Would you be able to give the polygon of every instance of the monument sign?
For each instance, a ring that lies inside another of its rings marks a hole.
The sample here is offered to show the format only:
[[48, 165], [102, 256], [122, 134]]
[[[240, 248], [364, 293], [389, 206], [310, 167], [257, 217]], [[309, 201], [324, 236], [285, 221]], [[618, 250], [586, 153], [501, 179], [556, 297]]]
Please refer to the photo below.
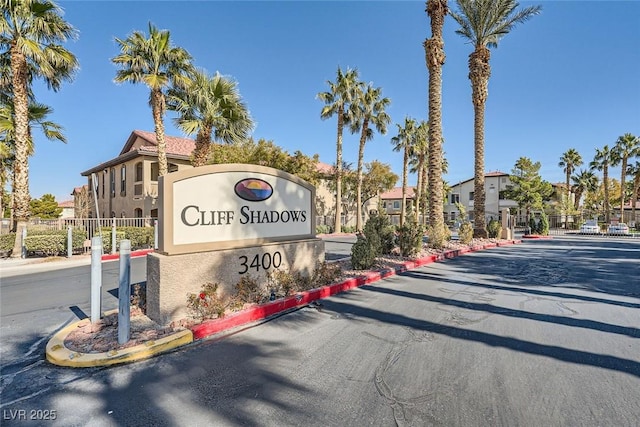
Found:
[[234, 286], [245, 273], [266, 282], [267, 272], [275, 268], [311, 275], [318, 263], [324, 261], [324, 242], [315, 237], [315, 187], [296, 176], [268, 167], [245, 164], [223, 164], [200, 167], [171, 173], [159, 178], [159, 217], [158, 250], [147, 257], [147, 315], [157, 322], [164, 323], [184, 317], [188, 293], [198, 293], [205, 283], [218, 283], [223, 293], [232, 293]]

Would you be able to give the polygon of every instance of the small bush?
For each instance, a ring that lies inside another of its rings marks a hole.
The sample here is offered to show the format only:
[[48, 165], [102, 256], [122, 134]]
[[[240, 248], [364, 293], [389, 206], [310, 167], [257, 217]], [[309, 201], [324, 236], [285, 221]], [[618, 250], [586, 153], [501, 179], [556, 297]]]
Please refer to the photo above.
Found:
[[428, 242], [430, 247], [437, 249], [441, 249], [444, 245], [446, 241], [450, 240], [451, 236], [449, 229], [444, 225], [440, 230], [436, 230], [432, 227], [427, 228], [427, 234], [429, 238]]
[[248, 274], [247, 275], [243, 275], [239, 282], [235, 286], [235, 292], [234, 299], [242, 303], [261, 303], [266, 300], [268, 300], [268, 296], [266, 296], [264, 291], [258, 283], [257, 279]]
[[538, 225], [538, 233], [541, 235], [548, 235], [549, 233], [549, 223], [548, 218], [544, 210], [541, 214], [540, 219]]
[[342, 232], [345, 233], [352, 233], [356, 231], [356, 227], [354, 226], [346, 226], [342, 227]]
[[0, 250], [5, 251], [11, 251], [13, 248], [15, 242], [15, 238], [16, 234], [14, 233], [10, 233], [8, 234], [0, 235]]
[[387, 215], [381, 215], [374, 213], [367, 221], [363, 229], [364, 234], [373, 246], [376, 257], [385, 254], [390, 254], [395, 246], [395, 237], [394, 228], [391, 224]]
[[379, 247], [379, 241], [376, 245], [372, 240], [361, 234], [358, 233], [357, 240], [351, 249], [351, 262], [354, 269], [359, 270], [365, 270], [370, 268], [375, 264], [377, 247]]
[[410, 209], [404, 224], [397, 229], [398, 235], [397, 240], [401, 255], [405, 257], [410, 257], [414, 256], [421, 251], [423, 243], [423, 239], [425, 232], [424, 227], [416, 222], [415, 218]]
[[459, 237], [459, 242], [466, 245], [470, 243], [473, 237], [473, 228], [470, 222], [466, 221], [462, 223], [461, 224], [458, 231]]
[[277, 297], [285, 297], [294, 293], [298, 288], [298, 278], [286, 270], [275, 269], [267, 272], [267, 281], [270, 292], [271, 292], [270, 299]]
[[341, 276], [342, 272], [340, 266], [337, 264], [333, 264], [325, 261], [317, 264], [312, 277], [309, 281], [309, 285], [312, 287], [322, 286], [334, 283]]
[[218, 283], [206, 283], [199, 294], [188, 294], [187, 301], [187, 306], [194, 316], [202, 320], [206, 319], [219, 318], [223, 317], [228, 306], [218, 294]]
[[502, 234], [502, 227], [501, 222], [495, 219], [491, 219], [488, 224], [487, 226], [488, 236], [490, 238], [500, 238], [501, 232]]
[[316, 234], [330, 234], [332, 231], [331, 227], [328, 225], [319, 225], [317, 226], [316, 227]]

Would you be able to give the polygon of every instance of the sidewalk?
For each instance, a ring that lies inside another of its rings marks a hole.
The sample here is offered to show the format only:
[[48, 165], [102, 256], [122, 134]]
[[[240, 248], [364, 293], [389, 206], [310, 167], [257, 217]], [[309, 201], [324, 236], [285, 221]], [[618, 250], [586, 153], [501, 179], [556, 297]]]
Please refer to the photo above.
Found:
[[[10, 258], [0, 259], [0, 278], [55, 270], [91, 264], [91, 254], [82, 254], [69, 257], [29, 257], [24, 259], [20, 258]], [[119, 253], [114, 254], [106, 254], [102, 255], [102, 262], [116, 261], [119, 260]], [[131, 257], [147, 256], [145, 255], [154, 250], [151, 249], [131, 251]]]

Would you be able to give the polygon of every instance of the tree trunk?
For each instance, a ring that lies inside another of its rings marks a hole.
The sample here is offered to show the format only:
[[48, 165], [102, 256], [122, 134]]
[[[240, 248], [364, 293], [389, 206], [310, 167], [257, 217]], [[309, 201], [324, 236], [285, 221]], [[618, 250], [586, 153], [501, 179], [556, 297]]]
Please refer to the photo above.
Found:
[[488, 83], [490, 75], [490, 50], [484, 46], [476, 46], [476, 50], [470, 55], [469, 66], [470, 71], [469, 76], [472, 86], [472, 99], [474, 106], [474, 149], [475, 153], [474, 172], [474, 237], [479, 238], [486, 238], [487, 236], [485, 213], [484, 166], [484, 128], [485, 106], [488, 95]]
[[366, 117], [363, 122], [362, 131], [359, 146], [358, 158], [357, 171], [357, 197], [356, 204], [357, 202], [356, 213], [357, 216], [356, 221], [356, 230], [361, 232], [363, 227], [362, 222], [362, 194], [361, 196], [362, 188], [363, 162], [365, 143], [366, 145], [366, 135], [367, 133], [369, 120]]
[[166, 149], [165, 132], [163, 118], [164, 120], [165, 102], [164, 95], [161, 90], [156, 89], [152, 89], [151, 96], [152, 112], [154, 123], [158, 155], [158, 162], [159, 176], [165, 176], [168, 172], [168, 166], [166, 154]]
[[445, 62], [444, 44], [442, 32], [445, 17], [448, 12], [446, 0], [427, 0], [427, 10], [431, 23], [432, 38], [425, 41], [424, 45], [426, 58], [426, 63], [429, 73], [429, 102], [428, 107], [429, 127], [428, 131], [429, 151], [429, 164], [428, 183], [430, 196], [429, 211], [429, 224], [435, 232], [434, 237], [430, 236], [430, 243], [438, 248], [443, 245], [444, 234], [442, 164], [442, 119], [441, 115], [442, 105], [442, 67]]
[[416, 191], [414, 192], [416, 201], [415, 218], [416, 223], [420, 223], [420, 219], [422, 196], [422, 189], [423, 187], [422, 178], [423, 180], [422, 171], [424, 163], [424, 156], [421, 154], [418, 161], [417, 180]]
[[335, 203], [336, 213], [334, 225], [334, 233], [341, 233], [342, 195], [342, 143], [343, 121], [344, 110], [341, 106], [338, 110], [337, 142], [336, 151], [336, 193], [336, 198]]
[[28, 162], [30, 139], [29, 131], [28, 102], [28, 79], [27, 62], [25, 57], [17, 46], [11, 45], [11, 64], [15, 118], [15, 149], [13, 195], [14, 219], [14, 227], [16, 234], [12, 255], [13, 258], [21, 257], [21, 246], [22, 230], [26, 228], [29, 217], [30, 202], [29, 185], [28, 179], [29, 175], [29, 167]]
[[212, 131], [211, 127], [204, 127], [200, 129], [196, 137], [195, 148], [193, 154], [192, 165], [195, 167], [200, 167], [206, 165], [209, 158], [211, 143], [210, 137]]
[[640, 174], [639, 174], [635, 176], [634, 181], [631, 204], [632, 206], [632, 219], [635, 224], [636, 222], [636, 228], [638, 228], [636, 218], [636, 206], [639, 195], [640, 185]]
[[620, 208], [621, 222], [625, 222], [624, 216], [625, 194], [626, 169], [627, 167], [627, 157], [623, 155], [622, 159], [621, 182], [620, 180], [621, 186], [620, 197], [621, 199], [620, 204]]
[[606, 164], [603, 168], [603, 181], [604, 197], [603, 208], [604, 206], [605, 223], [608, 224], [610, 223], [610, 213], [609, 200], [608, 177], [608, 167]]
[[400, 226], [403, 226], [405, 218], [406, 212], [406, 194], [407, 190], [408, 170], [409, 149], [408, 142], [405, 141], [404, 153], [403, 160], [403, 168], [402, 191], [402, 200], [401, 207]]

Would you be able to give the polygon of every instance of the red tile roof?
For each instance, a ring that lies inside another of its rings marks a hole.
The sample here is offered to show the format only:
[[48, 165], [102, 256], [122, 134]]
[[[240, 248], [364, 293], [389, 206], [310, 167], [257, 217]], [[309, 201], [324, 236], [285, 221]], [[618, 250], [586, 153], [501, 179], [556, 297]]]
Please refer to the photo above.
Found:
[[[177, 155], [190, 156], [195, 147], [195, 141], [189, 138], [177, 137], [165, 135], [166, 151], [167, 155]], [[157, 144], [155, 132], [150, 132], [139, 130], [134, 130], [127, 141], [120, 154], [123, 154], [132, 150], [133, 144], [139, 136], [148, 143], [138, 148], [138, 151], [143, 151], [157, 153]]]
[[[380, 195], [381, 200], [402, 199], [402, 187], [396, 187], [389, 191], [385, 192]], [[408, 198], [413, 198], [414, 196], [415, 187], [407, 186], [406, 197]]]
[[329, 164], [322, 162], [318, 162], [317, 164], [317, 168], [318, 172], [324, 173], [328, 174], [333, 172], [333, 166]]
[[66, 200], [68, 201], [64, 201], [58, 202], [58, 207], [65, 208], [74, 208], [74, 201], [70, 200]]

